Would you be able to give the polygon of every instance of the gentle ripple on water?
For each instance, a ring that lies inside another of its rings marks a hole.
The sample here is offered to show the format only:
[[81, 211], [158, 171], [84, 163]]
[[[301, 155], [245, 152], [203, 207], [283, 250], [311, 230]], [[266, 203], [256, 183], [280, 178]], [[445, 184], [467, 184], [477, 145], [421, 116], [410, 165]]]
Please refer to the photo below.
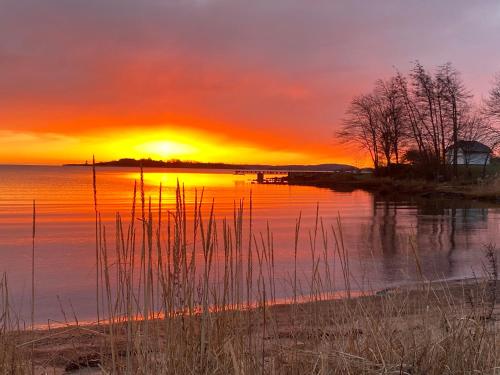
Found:
[[[205, 212], [213, 198], [217, 217], [232, 219], [234, 204], [242, 198], [247, 209], [251, 193], [253, 205], [254, 232], [265, 232], [268, 221], [273, 233], [276, 262], [279, 277], [284, 280], [292, 273], [295, 219], [302, 214], [302, 232], [298, 260], [303, 275], [307, 276], [310, 266], [309, 231], [313, 230], [317, 203], [325, 225], [330, 226], [340, 216], [347, 250], [350, 256], [354, 289], [379, 289], [419, 279], [409, 243], [413, 243], [419, 255], [425, 277], [431, 279], [468, 277], [483, 270], [484, 244], [500, 242], [500, 212], [498, 208], [472, 202], [448, 200], [380, 199], [364, 191], [340, 192], [312, 187], [279, 185], [257, 185], [250, 182], [254, 176], [234, 175], [228, 171], [184, 170], [147, 170], [144, 177], [147, 196], [151, 196], [154, 210], [157, 206], [158, 188], [161, 181], [163, 188], [163, 208], [174, 209], [177, 180], [185, 186], [188, 213], [192, 212], [195, 190], [204, 187]], [[95, 232], [91, 168], [81, 167], [62, 167], [0, 166], [0, 272], [7, 272], [15, 304], [23, 316], [28, 310], [31, 278], [31, 202], [36, 199], [37, 211], [36, 264], [36, 292], [37, 320], [62, 319], [56, 295], [67, 305], [70, 301], [82, 320], [94, 318]], [[97, 172], [98, 186], [98, 203], [105, 225], [112, 227], [117, 210], [129, 219], [134, 182], [140, 175], [136, 169], [122, 168], [99, 168]], [[342, 281], [341, 271], [337, 266], [335, 280]], [[284, 287], [281, 297], [287, 297]]]

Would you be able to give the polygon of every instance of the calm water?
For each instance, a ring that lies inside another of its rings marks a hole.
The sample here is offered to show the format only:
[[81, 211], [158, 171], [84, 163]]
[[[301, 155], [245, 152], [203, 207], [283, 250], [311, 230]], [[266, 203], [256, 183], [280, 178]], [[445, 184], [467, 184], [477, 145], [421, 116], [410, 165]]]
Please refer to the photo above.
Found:
[[[213, 198], [217, 217], [232, 219], [234, 203], [242, 199], [246, 208], [252, 193], [254, 232], [265, 231], [268, 222], [273, 233], [277, 275], [282, 284], [278, 289], [278, 297], [288, 297], [286, 284], [293, 270], [293, 248], [295, 223], [298, 216], [302, 214], [302, 228], [298, 258], [300, 277], [307, 278], [310, 268], [309, 232], [313, 230], [317, 204], [325, 226], [335, 225], [337, 218], [341, 218], [345, 244], [351, 263], [352, 287], [361, 290], [374, 290], [419, 280], [410, 241], [415, 244], [426, 279], [470, 277], [483, 271], [484, 246], [489, 243], [500, 243], [500, 208], [465, 201], [395, 200], [380, 199], [364, 191], [341, 192], [311, 187], [251, 184], [251, 175], [242, 176], [222, 171], [147, 170], [145, 174], [146, 193], [156, 205], [160, 181], [163, 187], [163, 205], [165, 209], [175, 209], [175, 187], [178, 179], [185, 187], [188, 212], [192, 209], [195, 188], [204, 188], [205, 212]], [[36, 255], [36, 293], [37, 321], [45, 322], [49, 319], [61, 320], [60, 303], [66, 311], [75, 310], [80, 319], [94, 319], [95, 236], [91, 169], [75, 167], [30, 167], [0, 166], [0, 272], [7, 272], [15, 307], [25, 319], [28, 315], [31, 289], [31, 205], [34, 198], [37, 206]], [[134, 182], [140, 178], [137, 169], [98, 169], [98, 203], [104, 223], [112, 228], [117, 210], [129, 219]], [[333, 267], [339, 291], [343, 286], [340, 267]]]

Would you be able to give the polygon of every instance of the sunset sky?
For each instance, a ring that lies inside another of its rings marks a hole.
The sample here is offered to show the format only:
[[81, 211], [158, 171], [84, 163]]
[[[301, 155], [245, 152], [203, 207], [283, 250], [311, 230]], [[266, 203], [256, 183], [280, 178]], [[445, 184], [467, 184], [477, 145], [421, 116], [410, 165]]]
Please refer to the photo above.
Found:
[[418, 59], [427, 67], [453, 61], [478, 100], [487, 93], [494, 73], [500, 71], [500, 1], [368, 0], [363, 1], [301, 0], [0, 0], [0, 163], [25, 163], [48, 164], [85, 161], [95, 154], [99, 161], [125, 157], [179, 158], [188, 160], [287, 164], [333, 162], [363, 165], [367, 159], [363, 153], [340, 146], [334, 136], [350, 99], [355, 95], [370, 89], [377, 78], [388, 77], [396, 68], [407, 72], [411, 61]]

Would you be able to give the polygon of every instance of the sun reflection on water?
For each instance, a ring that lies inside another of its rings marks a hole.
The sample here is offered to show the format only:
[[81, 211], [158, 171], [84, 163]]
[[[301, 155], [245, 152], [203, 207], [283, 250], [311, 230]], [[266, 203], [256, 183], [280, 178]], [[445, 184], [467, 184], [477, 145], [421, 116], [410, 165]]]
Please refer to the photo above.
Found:
[[[224, 187], [231, 187], [244, 185], [251, 182], [252, 178], [250, 175], [234, 175], [230, 173], [205, 173], [201, 172], [197, 173], [181, 171], [182, 172], [172, 171], [167, 172], [161, 171], [144, 171], [144, 182], [145, 186], [152, 187], [161, 185], [165, 187], [175, 187], [178, 181], [181, 186], [183, 185], [187, 188], [195, 188]], [[138, 181], [140, 180], [140, 172], [124, 173], [125, 178]]]

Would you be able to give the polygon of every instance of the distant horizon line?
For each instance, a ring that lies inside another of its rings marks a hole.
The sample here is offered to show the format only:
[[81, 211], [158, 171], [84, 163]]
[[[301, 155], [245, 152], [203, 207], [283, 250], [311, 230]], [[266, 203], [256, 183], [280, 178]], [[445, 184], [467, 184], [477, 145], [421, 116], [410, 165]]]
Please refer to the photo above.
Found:
[[[230, 162], [207, 161], [203, 162], [194, 160], [170, 159], [166, 160], [147, 158], [132, 158], [124, 157], [118, 159], [102, 161], [95, 161], [96, 165], [100, 163], [106, 163], [117, 162], [121, 160], [126, 160], [137, 161], [146, 160], [154, 162], [173, 163], [177, 162], [182, 163], [205, 164], [214, 164], [237, 165], [244, 166], [242, 165], [254, 166], [258, 165], [267, 166], [275, 166], [277, 167], [282, 166], [299, 165], [304, 166], [327, 165], [337, 165], [350, 166], [354, 168], [359, 168], [351, 164], [334, 162], [324, 163], [289, 163], [285, 164], [279, 163], [278, 164], [272, 163]], [[84, 166], [86, 165], [91, 166], [94, 164], [85, 159], [85, 162], [70, 162], [40, 163], [32, 162], [22, 163], [16, 162], [12, 163], [0, 161], [0, 166], [38, 166], [42, 167], [44, 166], [48, 167], [65, 166]]]

